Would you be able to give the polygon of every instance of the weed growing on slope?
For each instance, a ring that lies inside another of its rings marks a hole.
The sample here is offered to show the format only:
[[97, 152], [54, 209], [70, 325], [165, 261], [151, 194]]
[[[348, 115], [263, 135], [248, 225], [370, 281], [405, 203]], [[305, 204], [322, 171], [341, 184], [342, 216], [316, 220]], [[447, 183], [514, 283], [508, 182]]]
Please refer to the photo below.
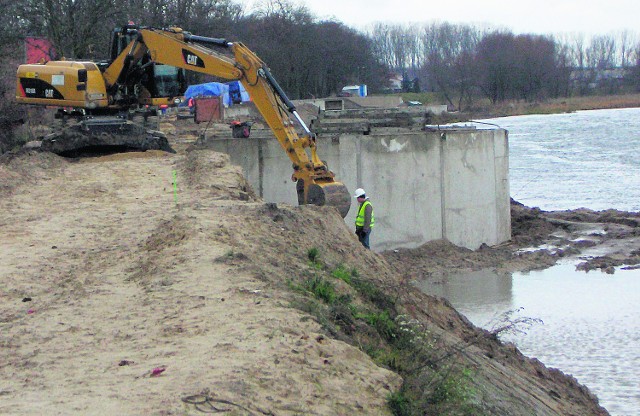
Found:
[[409, 316], [398, 313], [395, 298], [390, 295], [390, 291], [361, 276], [356, 269], [350, 269], [343, 263], [331, 269], [321, 261], [319, 250], [313, 247], [307, 253], [311, 270], [299, 282], [289, 281], [289, 287], [306, 295], [306, 300], [296, 300], [294, 306], [314, 316], [327, 332], [357, 346], [366, 353], [377, 363], [398, 372], [403, 378], [404, 382], [402, 389], [388, 396], [388, 404], [393, 414], [399, 416], [433, 414], [444, 415], [480, 415], [484, 413], [478, 404], [477, 393], [473, 387], [473, 372], [457, 364], [457, 358], [468, 345], [448, 345], [443, 342], [423, 324]]
[[543, 324], [542, 319], [529, 317], [515, 316], [525, 309], [521, 307], [516, 309], [507, 311], [494, 318], [489, 324], [491, 328], [490, 332], [496, 339], [503, 335], [526, 334], [529, 329], [534, 325]]
[[313, 294], [316, 298], [322, 300], [327, 303], [331, 304], [335, 301], [336, 297], [336, 293], [334, 285], [330, 282], [318, 276], [313, 276], [304, 281], [303, 287]]
[[307, 256], [309, 261], [308, 265], [312, 268], [318, 270], [322, 270], [324, 267], [324, 265], [320, 259], [319, 254], [319, 250], [315, 247], [311, 248], [307, 251]]
[[331, 274], [334, 278], [339, 279], [343, 281], [348, 284], [351, 284], [352, 272], [347, 269], [344, 265], [340, 264], [331, 272]]
[[411, 415], [411, 400], [404, 394], [403, 390], [399, 390], [390, 394], [388, 398], [388, 404], [393, 414], [398, 416]]
[[307, 256], [310, 261], [315, 263], [316, 262], [319, 260], [319, 249], [315, 247], [313, 247], [307, 250]]

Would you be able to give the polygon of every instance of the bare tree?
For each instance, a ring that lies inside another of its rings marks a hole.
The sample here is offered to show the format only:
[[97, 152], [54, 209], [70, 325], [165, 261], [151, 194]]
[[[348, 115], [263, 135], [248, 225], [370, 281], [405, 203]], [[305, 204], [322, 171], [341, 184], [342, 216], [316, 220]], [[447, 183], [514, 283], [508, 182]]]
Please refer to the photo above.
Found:
[[403, 86], [405, 90], [411, 85], [411, 78], [415, 77], [418, 70], [422, 65], [423, 58], [418, 26], [412, 25], [386, 24], [378, 23], [373, 26], [368, 35], [372, 40], [372, 47], [375, 55], [381, 64], [385, 65], [393, 71], [401, 74], [403, 78]]
[[236, 27], [234, 36], [238, 37], [258, 54], [269, 66], [283, 88], [293, 98], [305, 98], [323, 96], [337, 93], [346, 85], [353, 83], [371, 83], [372, 91], [385, 83], [381, 80], [378, 62], [373, 53], [373, 42], [366, 35], [335, 21], [319, 21], [304, 8], [298, 7], [282, 0], [278, 2], [270, 2], [259, 7]]
[[590, 68], [597, 69], [607, 69], [614, 68], [615, 66], [616, 45], [615, 38], [611, 35], [600, 35], [594, 37], [591, 41], [591, 43], [587, 50], [587, 63]]
[[378, 60], [389, 67], [393, 67], [393, 59], [389, 40], [390, 38], [389, 33], [390, 29], [387, 24], [380, 23], [376, 23], [368, 30], [367, 34], [372, 41], [373, 48], [373, 52]]
[[59, 55], [69, 58], [90, 58], [98, 52], [106, 52], [107, 46], [104, 40], [108, 38], [112, 25], [111, 23], [116, 14], [111, 0], [28, 0], [19, 2], [18, 17], [24, 21], [29, 32], [45, 37], [51, 41]]
[[514, 76], [516, 70], [513, 58], [517, 54], [514, 45], [514, 35], [511, 33], [494, 32], [484, 37], [479, 43], [476, 58], [476, 64], [481, 77], [479, 85], [483, 92], [494, 104], [500, 101], [503, 101], [513, 96]]
[[556, 46], [556, 72], [555, 77], [552, 78], [550, 88], [551, 96], [556, 97], [562, 96], [567, 97], [571, 94], [572, 85], [571, 84], [573, 72], [574, 68], [569, 45], [560, 41], [556, 38], [554, 42]]
[[640, 91], [640, 42], [636, 44], [634, 50], [635, 64], [630, 70], [629, 81], [635, 91]]
[[579, 95], [583, 95], [589, 92], [589, 86], [593, 81], [595, 77], [595, 72], [589, 68], [588, 47], [585, 36], [584, 34], [578, 34], [574, 36], [573, 45], [573, 49], [572, 47], [576, 73], [575, 77], [574, 77], [578, 87], [578, 91]]
[[474, 59], [481, 32], [471, 26], [453, 25], [446, 23], [435, 23], [424, 28], [422, 39], [422, 43], [425, 59], [423, 67], [428, 85], [434, 85], [452, 107], [461, 109], [465, 99], [469, 99], [477, 82], [474, 64]]
[[550, 38], [545, 36], [525, 35], [520, 35], [514, 38], [516, 54], [515, 58], [517, 71], [515, 75], [516, 91], [517, 97], [529, 101], [536, 101], [545, 98], [551, 94], [551, 86], [557, 77], [558, 73], [556, 65], [556, 46], [554, 41]]
[[23, 62], [25, 53], [23, 40], [26, 29], [24, 22], [18, 17], [18, 3], [8, 0], [0, 0], [0, 8], [4, 11], [0, 15], [0, 54], [3, 58], [0, 62], [0, 154], [13, 148], [19, 141], [15, 134], [15, 129], [24, 119], [25, 112], [23, 107], [15, 105], [14, 99], [16, 84], [15, 78], [17, 65]]

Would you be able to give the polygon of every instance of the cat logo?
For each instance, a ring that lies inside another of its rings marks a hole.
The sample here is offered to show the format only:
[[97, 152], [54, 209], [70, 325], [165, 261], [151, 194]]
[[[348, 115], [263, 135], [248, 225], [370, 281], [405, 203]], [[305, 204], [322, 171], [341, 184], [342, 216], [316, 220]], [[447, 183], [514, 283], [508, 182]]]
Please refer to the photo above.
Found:
[[197, 66], [198, 58], [197, 56], [189, 54], [187, 54], [187, 64]]
[[184, 60], [184, 62], [188, 65], [203, 68], [205, 67], [203, 60], [197, 55], [190, 51], [183, 49], [182, 52]]

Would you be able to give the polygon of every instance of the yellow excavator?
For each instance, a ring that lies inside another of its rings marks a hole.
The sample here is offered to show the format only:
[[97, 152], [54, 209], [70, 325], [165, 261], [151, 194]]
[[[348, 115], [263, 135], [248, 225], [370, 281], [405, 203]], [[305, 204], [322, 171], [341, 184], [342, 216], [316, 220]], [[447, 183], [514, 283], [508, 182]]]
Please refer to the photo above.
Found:
[[[299, 204], [331, 205], [336, 207], [344, 218], [347, 214], [352, 200], [345, 185], [335, 180], [334, 175], [317, 155], [315, 138], [263, 61], [242, 43], [194, 35], [177, 27], [159, 28], [127, 25], [115, 29], [112, 35], [111, 59], [102, 62], [80, 61], [50, 61], [44, 64], [20, 64], [17, 73], [16, 99], [18, 103], [59, 107], [62, 115], [74, 114], [80, 118], [79, 123], [43, 139], [41, 148], [61, 154], [80, 147], [106, 146], [119, 145], [125, 147], [171, 150], [164, 136], [159, 132], [145, 129], [129, 120], [131, 112], [146, 106], [174, 105], [180, 103], [185, 69], [226, 79], [240, 81], [293, 164], [292, 180], [296, 183]], [[290, 113], [306, 133], [299, 137]]]

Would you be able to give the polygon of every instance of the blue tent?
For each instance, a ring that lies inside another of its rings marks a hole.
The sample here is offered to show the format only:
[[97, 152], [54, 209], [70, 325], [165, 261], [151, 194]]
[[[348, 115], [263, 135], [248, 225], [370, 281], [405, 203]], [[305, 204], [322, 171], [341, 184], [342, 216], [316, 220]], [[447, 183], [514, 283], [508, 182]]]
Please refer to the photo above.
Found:
[[189, 86], [185, 92], [185, 97], [186, 101], [192, 98], [204, 96], [223, 96], [223, 104], [226, 106], [230, 106], [233, 104], [230, 95], [230, 87], [233, 91], [236, 97], [239, 89], [241, 100], [242, 102], [249, 101], [249, 95], [239, 81], [233, 81], [227, 84], [214, 82], [193, 85]]

